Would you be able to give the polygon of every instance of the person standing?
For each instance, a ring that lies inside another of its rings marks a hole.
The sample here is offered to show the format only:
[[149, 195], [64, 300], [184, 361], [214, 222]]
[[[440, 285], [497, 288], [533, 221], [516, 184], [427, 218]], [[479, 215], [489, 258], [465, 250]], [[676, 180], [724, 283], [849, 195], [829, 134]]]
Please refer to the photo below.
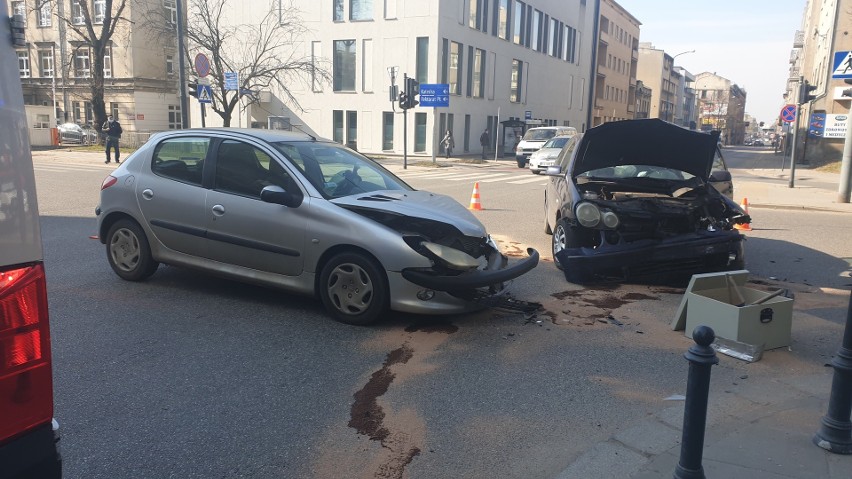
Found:
[[445, 149], [446, 159], [449, 159], [452, 153], [452, 149], [454, 148], [454, 139], [451, 131], [448, 129], [445, 135], [442, 140], [442, 145]]
[[115, 161], [118, 165], [120, 162], [120, 158], [119, 141], [123, 130], [119, 122], [110, 115], [102, 127], [102, 131], [106, 134], [106, 142], [105, 140], [106, 147], [105, 151], [106, 155], [106, 159], [105, 163], [109, 164], [111, 160], [110, 149], [114, 147], [115, 155]]
[[490, 143], [490, 139], [489, 130], [490, 129], [486, 128], [480, 137], [480, 143], [482, 147], [482, 153], [481, 158], [486, 159], [487, 150]]

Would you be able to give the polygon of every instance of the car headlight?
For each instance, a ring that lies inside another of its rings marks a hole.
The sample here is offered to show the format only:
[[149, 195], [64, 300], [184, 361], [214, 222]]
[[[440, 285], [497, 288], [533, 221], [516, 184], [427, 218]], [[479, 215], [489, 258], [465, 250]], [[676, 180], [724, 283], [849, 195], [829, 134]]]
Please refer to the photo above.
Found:
[[618, 217], [614, 212], [610, 211], [606, 211], [601, 215], [601, 219], [604, 226], [611, 229], [615, 229], [619, 225], [620, 221]]
[[597, 226], [601, 220], [601, 213], [599, 208], [595, 204], [587, 202], [581, 202], [576, 209], [576, 214], [577, 220], [582, 226], [591, 228]]
[[467, 254], [459, 250], [434, 243], [428, 242], [422, 242], [421, 246], [438, 258], [449, 268], [461, 271], [475, 269], [479, 267], [479, 261]]

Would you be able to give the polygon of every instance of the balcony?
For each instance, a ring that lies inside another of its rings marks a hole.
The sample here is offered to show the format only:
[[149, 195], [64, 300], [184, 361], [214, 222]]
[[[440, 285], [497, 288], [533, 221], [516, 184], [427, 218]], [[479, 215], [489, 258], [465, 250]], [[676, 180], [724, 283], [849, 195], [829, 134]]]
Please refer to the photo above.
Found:
[[800, 30], [797, 30], [794, 35], [793, 48], [802, 48], [804, 45], [804, 32]]

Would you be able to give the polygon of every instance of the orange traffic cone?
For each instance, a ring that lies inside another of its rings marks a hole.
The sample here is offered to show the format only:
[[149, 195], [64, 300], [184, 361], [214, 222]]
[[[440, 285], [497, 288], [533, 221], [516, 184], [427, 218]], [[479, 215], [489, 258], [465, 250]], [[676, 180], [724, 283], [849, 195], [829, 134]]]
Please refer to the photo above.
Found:
[[469, 209], [476, 211], [481, 211], [483, 208], [480, 201], [479, 183], [475, 182], [470, 202]]
[[[750, 223], [736, 224], [735, 229], [742, 231], [752, 231], [752, 229]], [[749, 215], [748, 204], [748, 199], [744, 197], [740, 205], [745, 214], [745, 215]]]

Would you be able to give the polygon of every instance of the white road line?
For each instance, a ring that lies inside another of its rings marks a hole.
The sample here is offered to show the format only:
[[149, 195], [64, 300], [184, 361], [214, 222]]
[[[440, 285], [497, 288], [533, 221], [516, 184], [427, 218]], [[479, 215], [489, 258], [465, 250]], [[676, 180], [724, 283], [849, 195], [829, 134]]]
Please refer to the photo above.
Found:
[[521, 180], [514, 181], [510, 181], [507, 183], [514, 184], [524, 184], [528, 183], [541, 182], [542, 185], [546, 185], [548, 180], [547, 178], [535, 177], [537, 178], [529, 178]]
[[108, 171], [109, 169], [105, 167], [92, 166], [72, 165], [65, 166], [57, 165], [34, 165], [34, 170], [41, 171], [65, 172], [70, 171]]
[[501, 175], [496, 175], [499, 177], [493, 177], [488, 179], [478, 180], [481, 182], [486, 183], [503, 181], [518, 177], [515, 175], [509, 175], [503, 174]]
[[[481, 174], [465, 175], [459, 176], [447, 179], [450, 181], [464, 181], [473, 179], [477, 179], [477, 181], [497, 181], [493, 178], [504, 177], [508, 174], [483, 174], [479, 173]], [[487, 178], [491, 178], [491, 180], [484, 180]]]
[[411, 176], [407, 175], [399, 175], [403, 179], [411, 178], [414, 179], [434, 179], [447, 178], [454, 177], [458, 175], [457, 171], [456, 173], [445, 173], [422, 175]]

